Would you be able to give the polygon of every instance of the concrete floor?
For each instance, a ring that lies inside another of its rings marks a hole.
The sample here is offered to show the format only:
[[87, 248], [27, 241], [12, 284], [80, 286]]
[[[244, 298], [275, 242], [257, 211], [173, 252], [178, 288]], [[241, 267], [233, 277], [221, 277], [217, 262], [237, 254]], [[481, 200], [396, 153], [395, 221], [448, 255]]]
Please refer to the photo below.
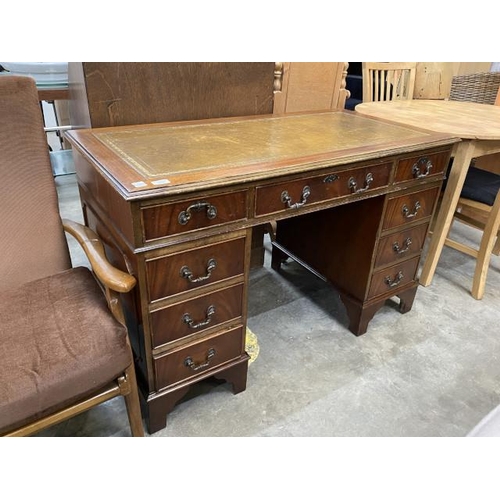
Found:
[[[448, 248], [444, 249], [432, 286], [419, 288], [413, 309], [402, 316], [391, 303], [381, 309], [371, 322], [367, 334], [357, 338], [347, 330], [347, 316], [335, 290], [294, 263], [287, 264], [279, 275], [269, 268], [270, 247], [268, 243], [264, 268], [252, 271], [249, 289], [249, 328], [258, 336], [260, 355], [249, 367], [247, 390], [234, 396], [228, 384], [201, 383], [197, 395], [178, 404], [168, 417], [166, 428], [153, 435], [158, 437], [277, 436], [465, 436], [483, 416], [500, 403], [500, 337], [499, 332], [500, 258], [493, 257], [483, 300], [477, 301], [469, 294], [474, 268], [473, 259]], [[123, 401], [118, 398], [43, 433], [44, 436], [125, 436], [130, 435]], [[74, 174], [57, 178], [62, 216], [82, 220]], [[452, 231], [462, 238], [478, 238], [474, 230], [462, 226]], [[86, 262], [75, 247], [70, 245], [75, 265]]]

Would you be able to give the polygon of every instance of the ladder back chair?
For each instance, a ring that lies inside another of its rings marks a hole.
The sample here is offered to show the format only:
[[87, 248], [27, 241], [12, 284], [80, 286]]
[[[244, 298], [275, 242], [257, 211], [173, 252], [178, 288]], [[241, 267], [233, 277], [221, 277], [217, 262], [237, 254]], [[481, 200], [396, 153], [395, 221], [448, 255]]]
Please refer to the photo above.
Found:
[[413, 99], [415, 86], [416, 66], [416, 62], [362, 62], [362, 69], [363, 91], [363, 102], [385, 101]]

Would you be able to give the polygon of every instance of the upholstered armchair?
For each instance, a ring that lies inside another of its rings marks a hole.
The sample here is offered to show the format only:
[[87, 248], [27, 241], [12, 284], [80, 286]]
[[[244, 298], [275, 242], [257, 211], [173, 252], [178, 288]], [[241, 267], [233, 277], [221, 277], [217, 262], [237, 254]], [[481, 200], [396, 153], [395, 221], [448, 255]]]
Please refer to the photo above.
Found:
[[[29, 77], [0, 76], [0, 296], [0, 435], [29, 435], [84, 411], [120, 394], [125, 398], [132, 436], [144, 435], [132, 354], [119, 295], [129, 292], [135, 285], [135, 277], [108, 264], [102, 244], [91, 230], [77, 223], [61, 220], [35, 81]], [[77, 239], [87, 255], [92, 271], [87, 267], [72, 268], [64, 230]]]

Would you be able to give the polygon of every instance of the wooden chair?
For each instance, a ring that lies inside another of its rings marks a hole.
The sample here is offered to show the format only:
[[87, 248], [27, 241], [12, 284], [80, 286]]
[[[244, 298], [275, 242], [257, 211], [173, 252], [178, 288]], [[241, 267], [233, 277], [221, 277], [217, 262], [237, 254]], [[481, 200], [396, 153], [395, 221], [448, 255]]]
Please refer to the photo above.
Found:
[[500, 256], [500, 242], [498, 235], [500, 224], [500, 175], [470, 166], [454, 216], [454, 221], [460, 221], [483, 232], [478, 247], [459, 242], [448, 237], [445, 241], [446, 245], [476, 258], [476, 263], [471, 293], [474, 298], [479, 300], [483, 298], [488, 270], [492, 253]]
[[[35, 82], [30, 77], [2, 76], [0, 82], [0, 170], [2, 174], [0, 189], [0, 385], [0, 436], [28, 436], [121, 394], [125, 397], [132, 435], [143, 436], [143, 429], [132, 353], [118, 294], [130, 291], [135, 285], [135, 277], [109, 265], [103, 247], [93, 232], [78, 223], [61, 220]], [[72, 268], [67, 243], [63, 229], [76, 238], [85, 251], [92, 266], [93, 273], [86, 267]]]
[[[500, 218], [500, 174], [474, 167], [474, 160], [469, 169], [454, 215], [454, 221], [459, 221], [475, 228], [482, 232], [480, 242], [474, 246], [453, 240], [449, 235], [445, 241], [446, 245], [476, 258], [476, 263], [471, 293], [474, 298], [480, 300], [484, 296], [487, 274], [492, 254], [500, 255], [500, 240], [499, 236]], [[489, 104], [494, 104], [499, 92], [500, 82], [500, 73], [477, 73], [470, 75], [461, 75], [453, 78], [450, 94], [450, 100], [456, 100]]]
[[415, 85], [416, 67], [416, 62], [362, 62], [363, 92], [363, 102], [382, 101], [413, 99]]

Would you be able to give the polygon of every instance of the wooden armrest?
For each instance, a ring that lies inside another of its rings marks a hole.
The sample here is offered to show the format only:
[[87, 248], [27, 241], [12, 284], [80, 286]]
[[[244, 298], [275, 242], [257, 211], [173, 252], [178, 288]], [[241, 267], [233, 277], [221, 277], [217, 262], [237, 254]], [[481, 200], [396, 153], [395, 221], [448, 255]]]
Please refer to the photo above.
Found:
[[110, 264], [105, 254], [104, 248], [96, 233], [89, 228], [79, 223], [66, 219], [62, 219], [64, 230], [73, 236], [79, 242], [91, 264], [93, 270], [99, 280], [107, 287], [117, 292], [124, 293], [128, 292], [136, 285], [136, 280], [133, 276], [118, 269]]

